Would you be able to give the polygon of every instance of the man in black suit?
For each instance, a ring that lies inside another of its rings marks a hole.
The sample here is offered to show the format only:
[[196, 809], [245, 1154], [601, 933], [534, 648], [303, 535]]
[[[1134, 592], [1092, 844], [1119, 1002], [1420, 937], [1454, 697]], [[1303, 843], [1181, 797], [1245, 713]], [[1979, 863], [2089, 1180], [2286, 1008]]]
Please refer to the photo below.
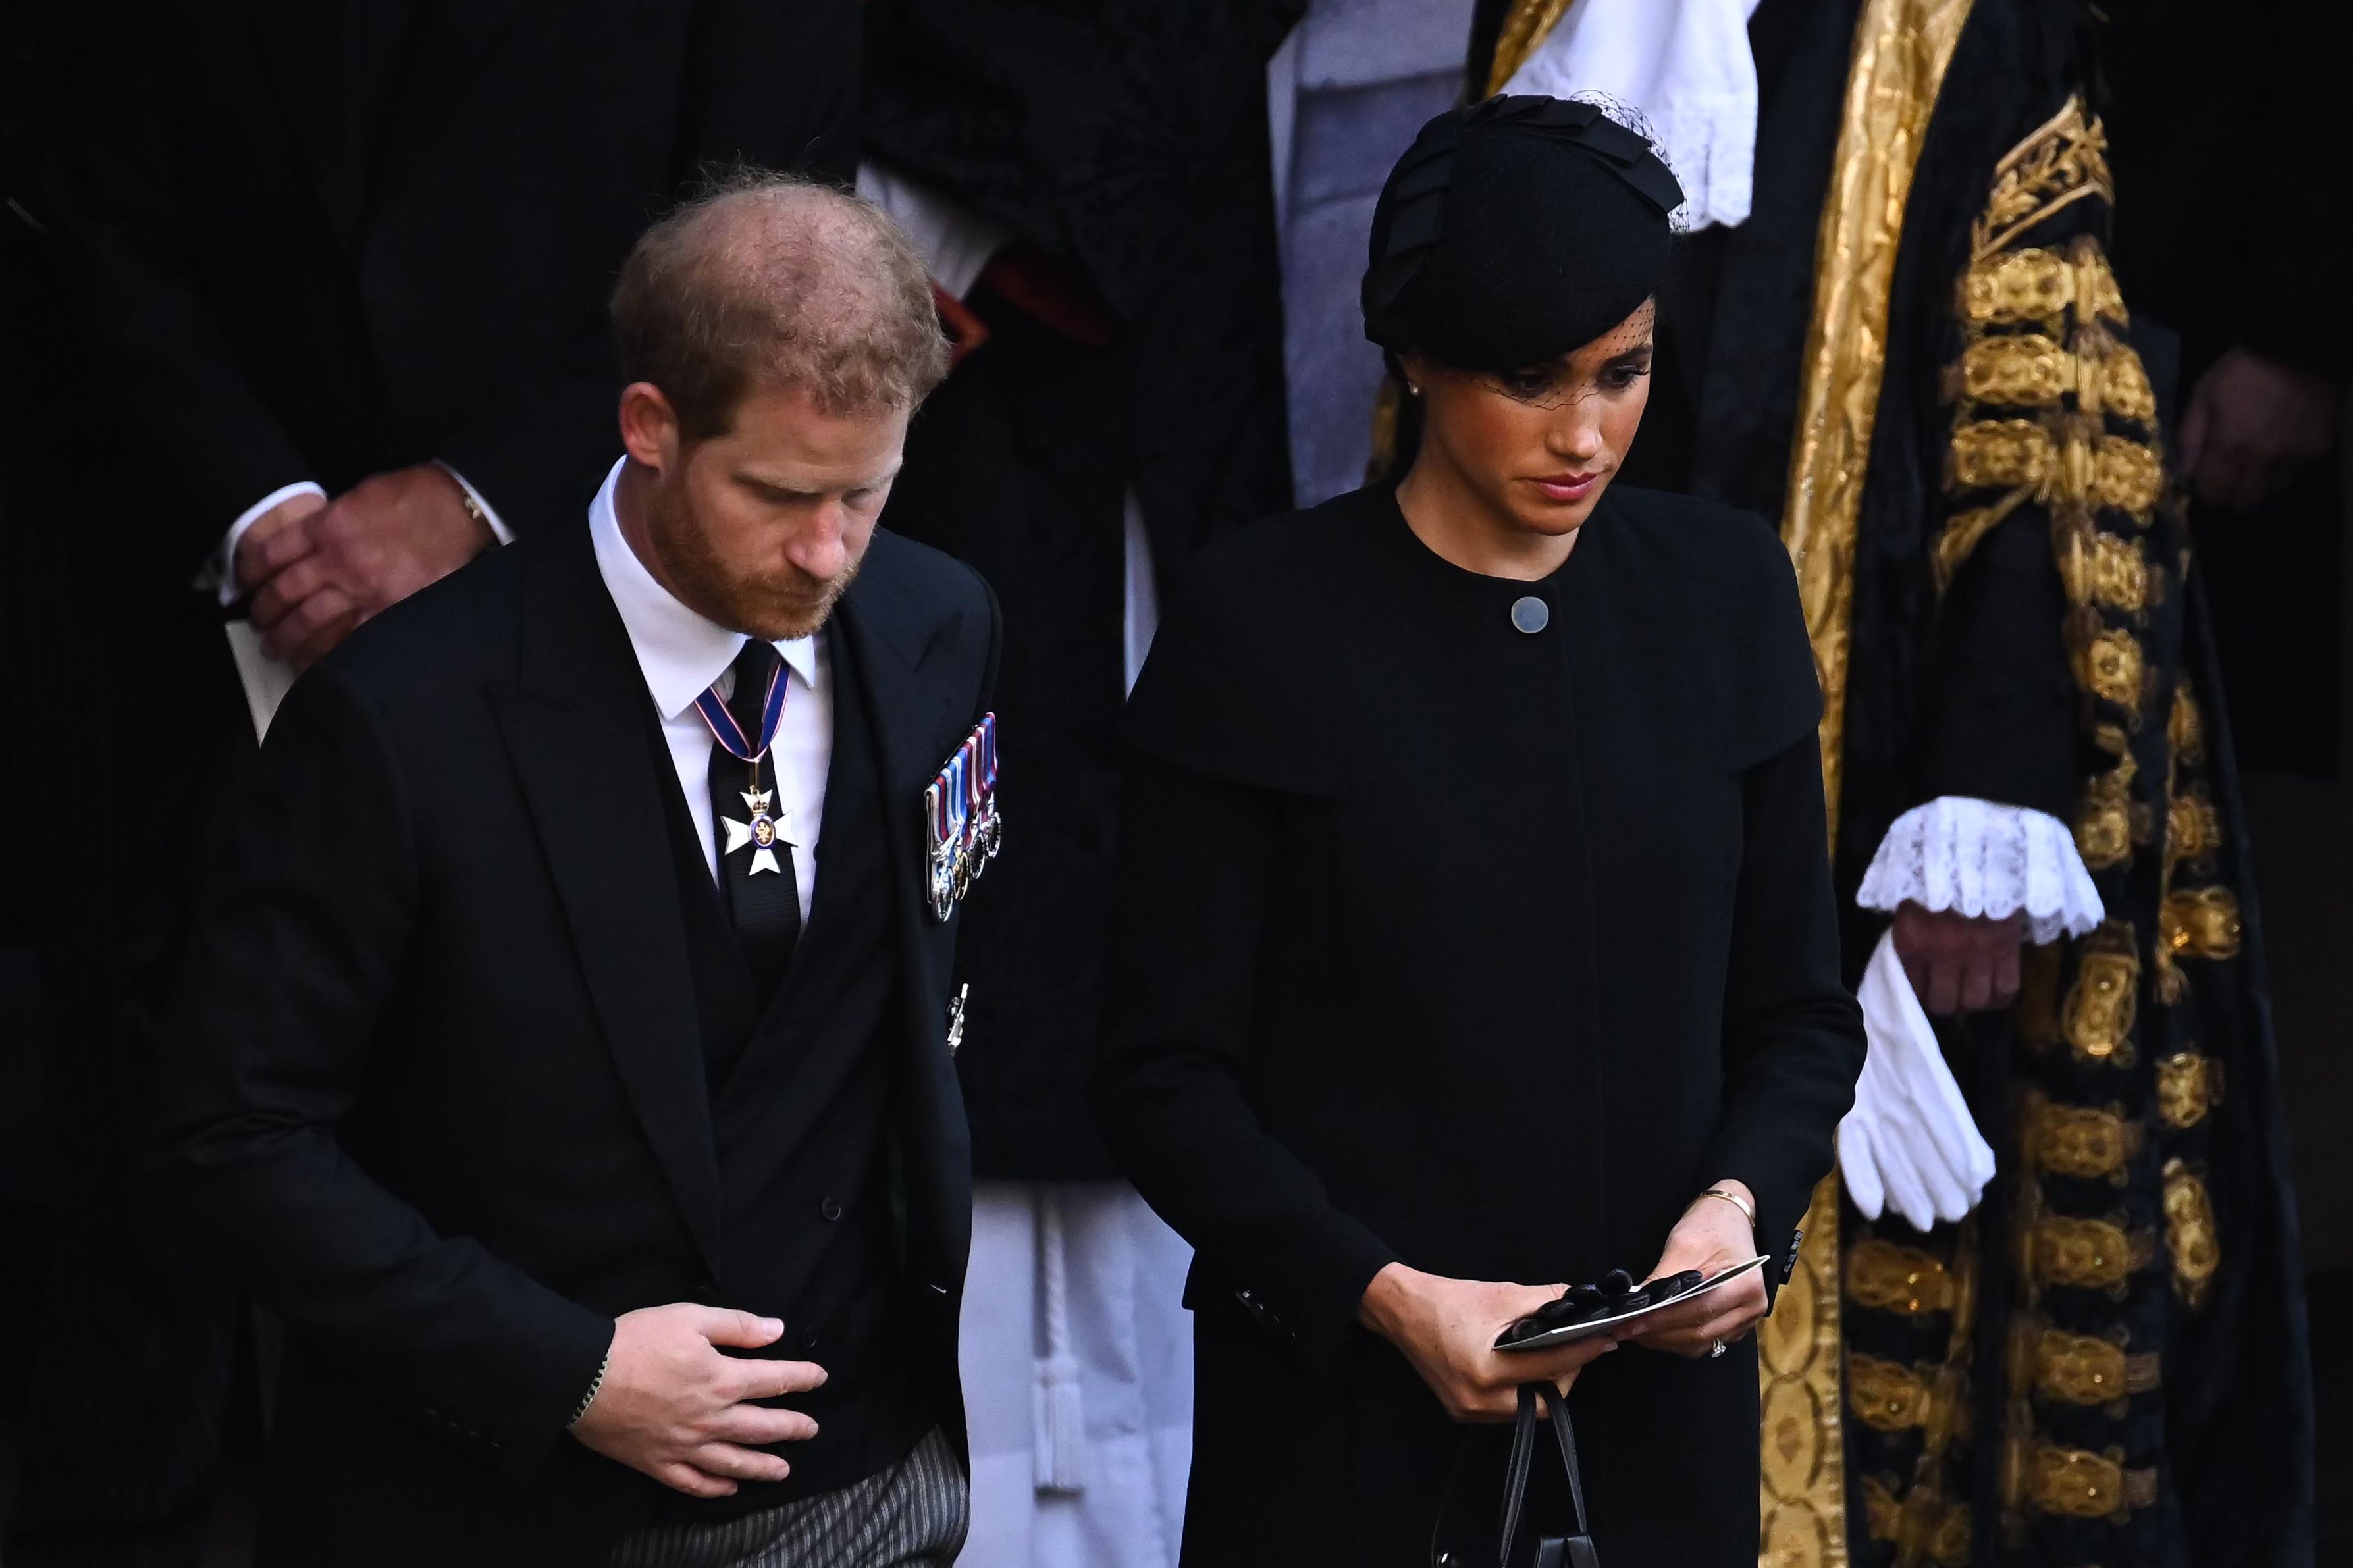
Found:
[[625, 0], [593, 7], [548, 0], [437, 4], [425, 0], [250, 0], [229, 10], [192, 0], [127, 0], [107, 37], [91, 40], [107, 64], [60, 200], [82, 238], [118, 396], [163, 468], [183, 567], [215, 561], [234, 589], [248, 590], [276, 653], [314, 659], [366, 616], [461, 563], [522, 517], [572, 513], [610, 459], [614, 365], [602, 300], [614, 268], [643, 225], [702, 164], [743, 161], [848, 179], [859, 23], [855, 1]]
[[908, 416], [947, 364], [922, 262], [880, 213], [830, 188], [763, 176], [681, 208], [632, 250], [612, 304], [626, 367], [619, 462], [583, 519], [549, 514], [534, 532], [365, 626], [300, 681], [274, 724], [228, 855], [198, 912], [164, 1079], [165, 1185], [185, 1218], [288, 1324], [262, 1558], [281, 1563], [947, 1563], [965, 1533], [964, 1426], [955, 1352], [970, 1207], [968, 1142], [946, 1037], [954, 926], [925, 900], [927, 784], [983, 715], [997, 658], [995, 602], [970, 569], [873, 527], [898, 466]]
[[229, 1394], [238, 1304], [198, 1261], [174, 1257], [121, 1188], [164, 984], [184, 942], [194, 868], [213, 823], [245, 790], [255, 742], [221, 626], [224, 603], [243, 598], [274, 652], [314, 659], [360, 620], [541, 518], [575, 519], [616, 453], [611, 408], [621, 387], [604, 300], [631, 240], [705, 164], [744, 161], [848, 178], [860, 34], [858, 0], [101, 0], [19, 18], [37, 52], [38, 96], [1, 94], [0, 121], [31, 120], [47, 145], [45, 179], [8, 185], [14, 311], [37, 353], [10, 360], [26, 410], [2, 436], [17, 456], [6, 559], [26, 577], [19, 659], [0, 679], [44, 733], [13, 773], [32, 820], [73, 822], [90, 812], [93, 760], [115, 745], [114, 697], [136, 691], [140, 743], [168, 833], [26, 835], [39, 931], [60, 1247], [5, 1554], [15, 1563], [193, 1568]]

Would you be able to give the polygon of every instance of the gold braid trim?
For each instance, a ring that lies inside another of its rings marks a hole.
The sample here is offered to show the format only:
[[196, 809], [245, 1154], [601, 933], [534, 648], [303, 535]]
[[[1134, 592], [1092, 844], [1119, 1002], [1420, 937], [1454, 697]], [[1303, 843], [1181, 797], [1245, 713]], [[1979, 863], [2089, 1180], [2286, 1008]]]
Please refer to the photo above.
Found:
[[2088, 119], [2081, 97], [2072, 97], [2051, 119], [2032, 132], [1996, 165], [1993, 187], [1987, 208], [1973, 227], [1973, 254], [1980, 258], [2007, 248], [2010, 243], [2069, 205], [2094, 196], [2113, 205], [2116, 195], [2105, 156], [2105, 136], [2097, 119]]
[[2168, 1249], [2171, 1259], [2173, 1285], [2178, 1294], [2193, 1308], [2203, 1307], [2221, 1259], [2216, 1213], [2203, 1180], [2178, 1157], [2168, 1160], [2163, 1169], [2163, 1200]]
[[1569, 6], [1571, 0], [1514, 0], [1499, 32], [1493, 60], [1482, 96], [1495, 96], [1547, 36]]
[[[1837, 841], [1856, 530], [1883, 372], [1890, 286], [1917, 155], [1971, 0], [1865, 0], [1857, 19], [1831, 188], [1817, 233], [1814, 308], [1804, 354], [1782, 540], [1792, 556], [1825, 702], [1820, 735], [1831, 842]], [[1844, 1568], [1849, 1560], [1842, 1428], [1838, 1185], [1834, 1173], [1816, 1189], [1797, 1267], [1760, 1338], [1765, 1461], [1761, 1489], [1761, 1568]]]
[[1800, 398], [1782, 533], [1799, 571], [1801, 598], [1824, 689], [1823, 766], [1833, 830], [1840, 796], [1846, 668], [1852, 613], [1854, 540], [1883, 373], [1890, 284], [1917, 153], [1969, 5], [1968, 0], [1869, 0], [1858, 22], [1831, 190], [1818, 232], [1814, 310], [1801, 366]]
[[2159, 1118], [2169, 1130], [2181, 1131], [2197, 1125], [2223, 1097], [2223, 1063], [2197, 1051], [2182, 1051], [2158, 1062], [2158, 1092]]

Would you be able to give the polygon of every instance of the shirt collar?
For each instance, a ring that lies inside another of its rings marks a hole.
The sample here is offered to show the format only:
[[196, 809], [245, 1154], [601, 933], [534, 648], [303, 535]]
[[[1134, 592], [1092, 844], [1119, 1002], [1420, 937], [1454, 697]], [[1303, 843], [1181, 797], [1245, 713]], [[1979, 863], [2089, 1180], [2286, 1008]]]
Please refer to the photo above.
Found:
[[[591, 504], [589, 517], [593, 546], [601, 574], [625, 627], [656, 707], [666, 721], [683, 715], [700, 695], [724, 674], [746, 641], [746, 635], [719, 625], [682, 604], [652, 575], [621, 531], [613, 498], [617, 479], [627, 458], [616, 462]], [[819, 664], [814, 636], [773, 643], [787, 668], [807, 688], [817, 688]]]

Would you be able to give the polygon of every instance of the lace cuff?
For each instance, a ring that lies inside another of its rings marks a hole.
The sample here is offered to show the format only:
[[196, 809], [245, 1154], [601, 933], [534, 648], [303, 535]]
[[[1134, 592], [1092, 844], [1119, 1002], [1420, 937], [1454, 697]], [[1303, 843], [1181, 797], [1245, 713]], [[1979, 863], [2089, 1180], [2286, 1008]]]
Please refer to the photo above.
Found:
[[1859, 888], [1856, 902], [1865, 908], [1892, 912], [1907, 901], [1932, 910], [1999, 918], [2023, 912], [2028, 916], [2031, 940], [2037, 945], [2093, 931], [2105, 916], [2104, 905], [2066, 826], [2044, 812], [1965, 797], [1945, 796], [1906, 812], [1890, 827]]

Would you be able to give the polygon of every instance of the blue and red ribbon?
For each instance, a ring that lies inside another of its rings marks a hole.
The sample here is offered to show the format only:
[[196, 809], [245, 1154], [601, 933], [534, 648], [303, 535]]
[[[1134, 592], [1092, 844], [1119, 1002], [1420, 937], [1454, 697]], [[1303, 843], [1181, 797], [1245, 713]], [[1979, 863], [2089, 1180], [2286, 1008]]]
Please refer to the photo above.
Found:
[[694, 704], [716, 741], [727, 752], [746, 763], [757, 763], [769, 751], [779, 725], [788, 693], [787, 668], [781, 662], [772, 675], [763, 703], [760, 730], [756, 747], [747, 736], [714, 685], [697, 697]]

